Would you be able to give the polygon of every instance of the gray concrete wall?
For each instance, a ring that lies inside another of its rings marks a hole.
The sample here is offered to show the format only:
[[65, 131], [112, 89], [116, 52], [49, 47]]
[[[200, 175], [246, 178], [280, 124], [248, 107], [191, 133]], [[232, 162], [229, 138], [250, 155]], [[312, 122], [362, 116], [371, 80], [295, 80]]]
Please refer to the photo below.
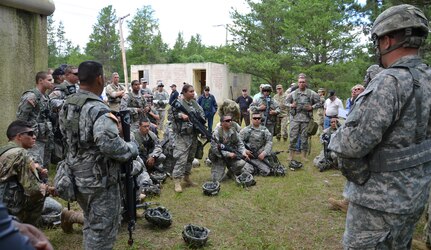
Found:
[[0, 66], [0, 104], [1, 108], [0, 131], [0, 143], [2, 144], [7, 141], [6, 136], [6, 129], [10, 122], [15, 120], [15, 115], [21, 94], [26, 90], [35, 86], [35, 74], [39, 71], [46, 70], [48, 58], [47, 45], [47, 29], [46, 31], [47, 20], [46, 16], [0, 5], [0, 55], [1, 59]]

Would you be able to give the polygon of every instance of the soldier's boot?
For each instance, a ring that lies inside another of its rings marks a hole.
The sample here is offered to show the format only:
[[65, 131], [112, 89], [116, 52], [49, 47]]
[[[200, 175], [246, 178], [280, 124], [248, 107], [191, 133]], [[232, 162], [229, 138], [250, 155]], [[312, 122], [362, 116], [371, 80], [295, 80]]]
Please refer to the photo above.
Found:
[[190, 178], [190, 175], [185, 175], [183, 179], [185, 185], [183, 186], [188, 187], [193, 187], [197, 186], [197, 184], [193, 182]]
[[345, 213], [347, 213], [348, 205], [349, 205], [349, 201], [347, 199], [337, 200], [333, 198], [329, 198], [328, 201], [330, 204], [330, 209], [333, 210], [340, 210]]
[[82, 212], [76, 212], [71, 210], [70, 210], [65, 209], [67, 208], [63, 209], [61, 216], [61, 227], [64, 233], [72, 233], [73, 231], [73, 224], [75, 223], [83, 225], [84, 223], [84, 217]]
[[174, 178], [174, 191], [178, 193], [181, 193], [182, 191], [181, 183], [181, 179], [179, 178]]

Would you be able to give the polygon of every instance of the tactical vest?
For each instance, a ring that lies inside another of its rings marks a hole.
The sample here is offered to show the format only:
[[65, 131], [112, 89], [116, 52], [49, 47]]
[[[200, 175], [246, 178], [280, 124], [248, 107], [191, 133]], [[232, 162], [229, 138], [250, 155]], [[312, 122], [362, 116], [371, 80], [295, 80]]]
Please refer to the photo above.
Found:
[[[120, 103], [121, 101], [121, 97], [113, 97], [108, 94], [107, 96], [108, 98], [108, 102], [111, 103]], [[115, 92], [124, 90], [124, 88], [119, 84], [118, 83], [119, 89], [117, 90], [115, 90]], [[114, 85], [112, 82], [110, 85]]]
[[60, 91], [66, 95], [64, 96], [68, 96], [72, 94], [76, 93], [76, 86], [74, 85], [69, 85], [61, 83], [62, 84], [60, 84], [54, 88], [54, 92], [56, 90]]
[[305, 105], [312, 105], [312, 95], [311, 90], [307, 88], [304, 92], [299, 95], [299, 89], [293, 92], [292, 94], [292, 98], [293, 100], [296, 104], [296, 108], [290, 110], [291, 115], [294, 116], [299, 112], [303, 112], [305, 113], [311, 118], [313, 113], [311, 112], [313, 111], [308, 111], [305, 109], [304, 108]]
[[244, 137], [243, 142], [247, 144], [252, 150], [258, 152], [265, 144], [265, 131], [261, 128], [266, 128], [261, 125], [263, 127], [261, 127], [258, 129], [253, 129], [253, 130], [258, 132], [259, 133], [258, 138], [253, 138], [253, 141], [250, 141], [250, 137], [252, 132], [252, 129], [247, 127], [245, 134], [244, 132]]
[[[7, 208], [12, 215], [17, 214], [21, 210], [25, 200], [24, 191], [23, 187], [19, 183], [15, 176], [5, 181], [0, 183], [0, 203], [4, 203]], [[19, 148], [17, 145], [9, 144], [1, 147], [0, 150], [0, 156], [12, 149]], [[0, 165], [3, 169], [7, 166], [3, 166], [3, 162]]]
[[[236, 149], [238, 141], [239, 141], [238, 134], [233, 127], [229, 129], [234, 131], [234, 132], [231, 136], [227, 141], [229, 143], [226, 143], [227, 145], [234, 146]], [[219, 137], [220, 143], [224, 143], [223, 138], [224, 131], [222, 127], [220, 127], [219, 132]]]
[[[66, 100], [63, 106], [63, 115], [60, 119], [64, 125], [64, 129], [66, 133], [66, 138], [69, 144], [68, 149], [75, 157], [77, 153], [78, 155], [78, 150], [83, 150], [84, 152], [87, 148], [80, 142], [80, 134], [79, 123], [81, 111], [86, 102], [91, 100], [96, 101], [103, 103], [103, 102], [100, 98], [83, 93], [79, 95], [75, 94], [69, 96]], [[110, 112], [110, 109], [101, 109], [98, 114], [94, 120], [96, 121], [102, 115]]]
[[[401, 68], [409, 70], [410, 73], [413, 79], [413, 89], [411, 94], [402, 108], [401, 107], [399, 118], [388, 129], [384, 134], [381, 141], [384, 142], [394, 130], [398, 123], [405, 116], [405, 111], [412, 103], [413, 96], [415, 97], [416, 117], [415, 138], [415, 143], [411, 144], [410, 146], [398, 149], [385, 149], [381, 143], [375, 147], [368, 157], [369, 159], [369, 168], [371, 172], [380, 172], [397, 171], [417, 166], [424, 163], [431, 161], [431, 139], [425, 139], [427, 130], [428, 120], [423, 120], [422, 113], [422, 102], [423, 92], [420, 88], [421, 84], [429, 84], [431, 81], [431, 77], [430, 75], [425, 83], [419, 82], [419, 71], [412, 62], [412, 65], [396, 65], [390, 68]], [[399, 81], [398, 77], [394, 74], [389, 74], [392, 76]]]
[[34, 88], [24, 92], [22, 95], [23, 96], [28, 93], [33, 93], [36, 97], [36, 102], [35, 107], [37, 107], [39, 108], [38, 115], [36, 119], [36, 122], [39, 123], [44, 123], [45, 121], [49, 121], [51, 113], [49, 105], [49, 101], [47, 98], [46, 102], [43, 101], [42, 94], [40, 91], [35, 88]]
[[140, 155], [143, 160], [147, 159], [149, 155], [155, 147], [155, 142], [157, 139], [156, 135], [151, 131], [148, 132], [149, 139], [145, 141], [142, 134], [141, 135], [140, 131], [136, 131], [135, 134], [135, 139], [138, 143]]

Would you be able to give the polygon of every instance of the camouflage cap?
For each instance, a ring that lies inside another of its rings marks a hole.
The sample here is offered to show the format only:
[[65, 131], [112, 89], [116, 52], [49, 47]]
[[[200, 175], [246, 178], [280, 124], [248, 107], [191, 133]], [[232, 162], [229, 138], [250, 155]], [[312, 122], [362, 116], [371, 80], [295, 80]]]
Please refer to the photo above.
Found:
[[423, 32], [422, 36], [426, 36], [428, 32], [428, 21], [423, 12], [418, 8], [414, 6], [407, 4], [404, 4], [391, 7], [386, 10], [379, 15], [373, 24], [371, 32], [373, 39], [377, 38], [390, 33], [394, 31], [410, 28], [417, 29]]
[[320, 88], [319, 87], [318, 92], [326, 92], [326, 89], [324, 88]]
[[266, 91], [272, 91], [272, 86], [268, 84], [264, 84], [263, 88], [262, 86], [262, 91], [268, 90]]

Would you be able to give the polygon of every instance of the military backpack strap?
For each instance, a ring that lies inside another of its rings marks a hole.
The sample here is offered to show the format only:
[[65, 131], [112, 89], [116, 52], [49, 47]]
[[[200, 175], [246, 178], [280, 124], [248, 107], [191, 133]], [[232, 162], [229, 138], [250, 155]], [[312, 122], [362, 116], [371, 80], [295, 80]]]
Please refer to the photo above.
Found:
[[6, 145], [2, 147], [0, 147], [0, 156], [7, 152], [8, 151], [14, 148], [16, 148], [19, 146], [15, 145], [9, 144], [7, 145]]

